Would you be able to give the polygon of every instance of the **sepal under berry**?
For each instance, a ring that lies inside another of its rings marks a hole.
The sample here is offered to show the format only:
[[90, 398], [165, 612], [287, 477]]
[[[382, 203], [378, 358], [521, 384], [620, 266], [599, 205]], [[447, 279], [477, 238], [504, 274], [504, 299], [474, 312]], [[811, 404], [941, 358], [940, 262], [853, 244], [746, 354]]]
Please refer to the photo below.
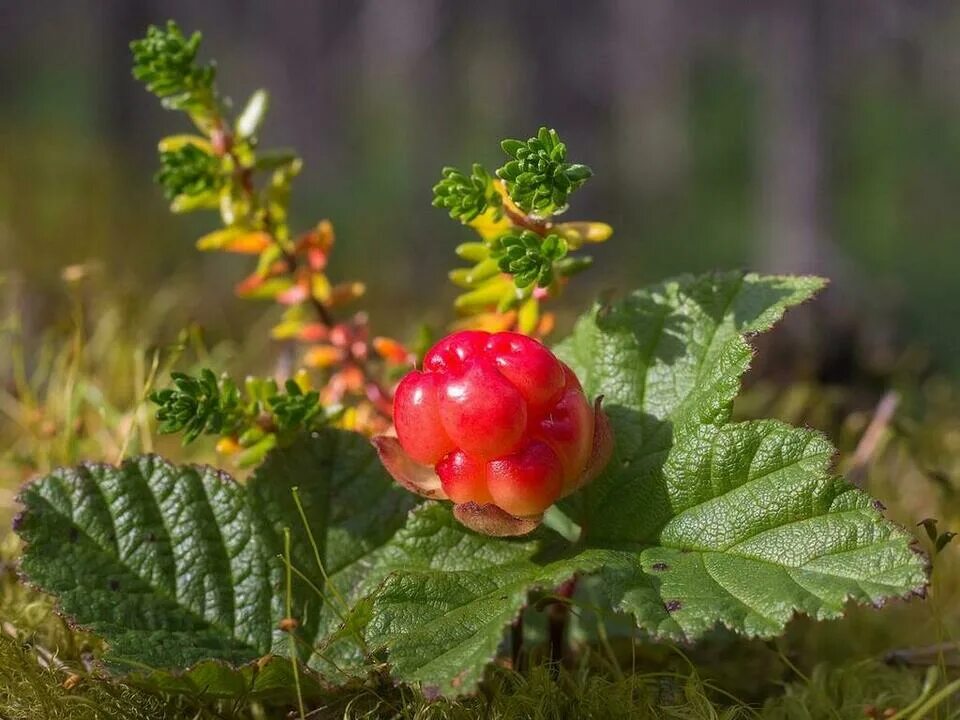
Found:
[[[481, 503], [471, 500], [459, 503], [445, 491], [442, 480], [435, 469], [414, 460], [407, 454], [396, 437], [381, 435], [371, 439], [386, 470], [400, 486], [426, 499], [454, 501], [454, 516], [465, 526], [482, 534], [499, 537], [520, 536], [530, 533], [542, 523], [543, 512], [528, 516], [515, 516], [492, 502]], [[582, 473], [572, 483], [566, 483], [557, 501], [583, 488], [599, 476], [611, 458], [613, 449], [613, 434], [609, 419], [601, 408], [602, 396], [594, 401], [594, 427], [591, 451]]]
[[412, 459], [404, 450], [396, 437], [384, 435], [372, 437], [372, 442], [384, 467], [397, 483], [407, 490], [428, 499], [444, 500], [448, 499], [442, 488], [439, 476], [430, 466], [424, 465]]

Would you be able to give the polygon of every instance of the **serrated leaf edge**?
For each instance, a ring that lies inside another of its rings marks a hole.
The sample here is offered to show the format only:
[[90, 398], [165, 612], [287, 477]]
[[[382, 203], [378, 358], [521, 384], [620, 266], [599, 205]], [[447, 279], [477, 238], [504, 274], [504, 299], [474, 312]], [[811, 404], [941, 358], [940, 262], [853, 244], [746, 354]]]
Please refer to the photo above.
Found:
[[[31, 579], [22, 568], [23, 552], [21, 552], [15, 563], [15, 571], [18, 581], [27, 587], [42, 594], [52, 601], [53, 611], [72, 630], [82, 632], [99, 637], [109, 650], [110, 643], [88, 626], [76, 621], [72, 615], [64, 610], [59, 596], [49, 592]], [[125, 465], [134, 463], [134, 458], [126, 458], [119, 464], [106, 462], [86, 461], [73, 466], [60, 466], [45, 473], [38, 473], [23, 483], [18, 490], [15, 499], [20, 505], [26, 506], [23, 495], [48, 476], [59, 471], [76, 471], [81, 468], [89, 471], [106, 470], [122, 470]], [[150, 668], [156, 671], [178, 678], [186, 677], [205, 665], [213, 664], [239, 671], [258, 663], [265, 657], [287, 660], [291, 659], [269, 654], [245, 663], [235, 664], [221, 658], [205, 658], [180, 668]], [[220, 481], [244, 490], [245, 486], [230, 473], [207, 463], [194, 463], [178, 466], [157, 453], [144, 453], [135, 459], [143, 459], [199, 473], [209, 472]], [[144, 669], [131, 666], [130, 671], [118, 673], [108, 666], [108, 661], [96, 656], [93, 661], [96, 667], [112, 675], [119, 675], [123, 677], [134, 676]], [[13, 518], [12, 528], [18, 537], [23, 551], [27, 549], [30, 543], [19, 534], [18, 529], [27, 511], [25, 506]], [[329, 683], [323, 675], [299, 660], [299, 669], [309, 675], [321, 685], [329, 687]], [[122, 658], [117, 660], [124, 663]]]

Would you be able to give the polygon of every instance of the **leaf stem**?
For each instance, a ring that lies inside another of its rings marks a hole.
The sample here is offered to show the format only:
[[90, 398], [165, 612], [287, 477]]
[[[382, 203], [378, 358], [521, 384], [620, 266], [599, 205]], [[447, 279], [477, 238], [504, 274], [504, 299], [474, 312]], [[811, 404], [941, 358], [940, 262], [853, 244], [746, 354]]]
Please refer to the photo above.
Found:
[[[292, 573], [291, 550], [291, 533], [289, 528], [283, 527], [286, 588], [285, 597], [285, 619], [292, 619]], [[291, 654], [290, 659], [297, 696], [300, 719], [305, 720], [306, 713], [299, 676], [299, 655], [297, 650], [296, 633], [295, 629], [289, 629], [288, 633], [290, 638]]]
[[511, 625], [510, 635], [511, 645], [511, 662], [513, 670], [517, 672], [521, 672], [522, 653], [524, 634], [524, 624], [522, 611]]
[[885, 431], [892, 421], [898, 406], [900, 398], [896, 391], [891, 390], [886, 392], [878, 403], [873, 416], [855, 450], [850, 468], [847, 474], [849, 481], [858, 487], [863, 487], [868, 466], [878, 450]]
[[[299, 488], [295, 486], [291, 490], [294, 501], [312, 549], [317, 566], [325, 582], [325, 586], [329, 587], [334, 596], [340, 604], [341, 608], [344, 613], [349, 613], [350, 608], [344, 597], [340, 592], [327, 573], [321, 558], [319, 547], [308, 521], [299, 491]], [[338, 610], [338, 616], [342, 623], [345, 619]]]
[[[253, 169], [243, 165], [234, 147], [234, 134], [218, 110], [214, 122], [214, 132], [217, 136], [216, 146], [221, 154], [229, 155], [237, 168], [239, 183], [254, 208], [262, 210], [262, 228], [279, 251], [285, 265], [287, 274], [295, 278], [301, 267], [300, 261], [285, 243], [280, 240], [268, 212], [262, 209], [253, 181]], [[357, 368], [363, 375], [368, 392], [368, 396], [378, 409], [389, 417], [392, 413], [392, 394], [383, 387], [370, 372], [365, 361], [359, 360], [351, 355], [346, 359], [345, 364]], [[326, 305], [310, 292], [309, 303], [321, 323], [329, 329], [337, 325], [337, 319]]]
[[554, 672], [559, 672], [566, 655], [566, 639], [567, 629], [570, 613], [568, 602], [575, 592], [577, 580], [573, 578], [561, 584], [557, 589], [556, 595], [560, 600], [551, 604], [548, 610], [548, 637], [550, 649], [550, 657]]

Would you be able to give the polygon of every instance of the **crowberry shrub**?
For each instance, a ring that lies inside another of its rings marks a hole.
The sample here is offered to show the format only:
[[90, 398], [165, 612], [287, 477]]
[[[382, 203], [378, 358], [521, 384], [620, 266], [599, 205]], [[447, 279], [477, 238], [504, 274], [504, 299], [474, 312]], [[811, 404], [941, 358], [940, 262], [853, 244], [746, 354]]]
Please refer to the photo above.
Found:
[[491, 534], [519, 534], [535, 527], [546, 508], [580, 487], [601, 467], [610, 451], [605, 418], [589, 403], [576, 376], [541, 343], [520, 333], [504, 332], [461, 331], [444, 338], [425, 355], [422, 369], [409, 372], [398, 385], [393, 406], [397, 440], [380, 437], [376, 443], [387, 468], [405, 486], [427, 496], [454, 501], [461, 521]]

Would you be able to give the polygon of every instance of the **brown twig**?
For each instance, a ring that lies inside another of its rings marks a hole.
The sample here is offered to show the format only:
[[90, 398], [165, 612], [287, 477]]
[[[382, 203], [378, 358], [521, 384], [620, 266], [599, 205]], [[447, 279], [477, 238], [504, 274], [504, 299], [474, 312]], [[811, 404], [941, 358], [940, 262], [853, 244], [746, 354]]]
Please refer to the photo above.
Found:
[[854, 452], [850, 468], [847, 475], [850, 482], [856, 486], [861, 487], [865, 478], [866, 468], [876, 453], [884, 433], [891, 422], [898, 406], [900, 398], [897, 392], [891, 390], [886, 392], [877, 405], [872, 418], [858, 444]]
[[913, 648], [904, 648], [888, 652], [885, 657], [885, 662], [894, 665], [929, 666], [942, 663], [947, 666], [952, 667], [960, 666], [960, 643], [954, 642], [947, 642], [932, 645]]

